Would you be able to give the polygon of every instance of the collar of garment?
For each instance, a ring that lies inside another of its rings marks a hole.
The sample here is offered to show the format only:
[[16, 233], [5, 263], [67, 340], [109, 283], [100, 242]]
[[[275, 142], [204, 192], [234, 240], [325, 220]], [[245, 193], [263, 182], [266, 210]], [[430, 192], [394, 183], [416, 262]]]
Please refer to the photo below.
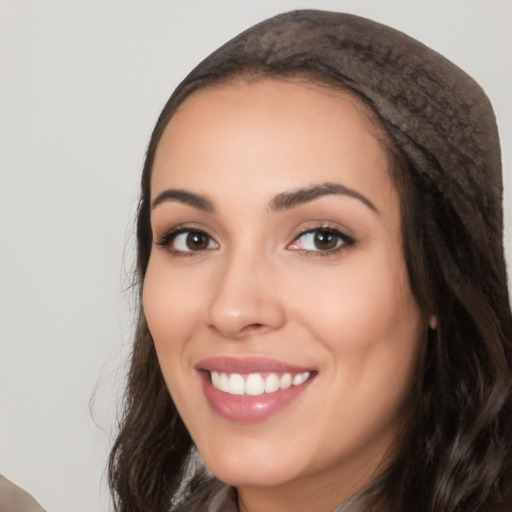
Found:
[[207, 512], [238, 512], [237, 496], [236, 489], [232, 487], [225, 484], [221, 484], [223, 485], [213, 495], [208, 505]]
[[[201, 509], [205, 512], [239, 512], [237, 498], [237, 493], [235, 488], [216, 480], [213, 485], [209, 490], [209, 496], [206, 497], [204, 504], [207, 508]], [[364, 492], [359, 492], [335, 508], [332, 512], [357, 512], [362, 510], [362, 506], [364, 502]]]

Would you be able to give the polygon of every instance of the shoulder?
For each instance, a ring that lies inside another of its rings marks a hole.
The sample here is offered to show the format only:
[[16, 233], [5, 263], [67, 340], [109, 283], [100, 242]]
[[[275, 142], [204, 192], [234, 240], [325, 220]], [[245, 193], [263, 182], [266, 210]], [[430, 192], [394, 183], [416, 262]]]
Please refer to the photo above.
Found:
[[31, 495], [7, 479], [2, 475], [0, 475], [0, 512], [44, 512], [44, 510]]

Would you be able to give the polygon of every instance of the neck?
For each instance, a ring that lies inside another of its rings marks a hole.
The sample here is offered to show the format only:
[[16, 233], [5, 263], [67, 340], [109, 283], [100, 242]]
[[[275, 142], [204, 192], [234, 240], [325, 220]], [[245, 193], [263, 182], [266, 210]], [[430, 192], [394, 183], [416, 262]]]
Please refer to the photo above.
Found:
[[[238, 498], [239, 512], [267, 512], [271, 510], [278, 510], [282, 512], [295, 512], [299, 510], [307, 510], [308, 512], [349, 512], [352, 508], [344, 508], [352, 504], [359, 496], [360, 492], [375, 480], [377, 476], [387, 468], [382, 464], [370, 471], [366, 468], [352, 468], [342, 474], [338, 473], [337, 478], [332, 478], [333, 475], [322, 474], [310, 475], [284, 484], [271, 487], [246, 487], [242, 486], [237, 488]], [[338, 511], [337, 506], [341, 506]]]

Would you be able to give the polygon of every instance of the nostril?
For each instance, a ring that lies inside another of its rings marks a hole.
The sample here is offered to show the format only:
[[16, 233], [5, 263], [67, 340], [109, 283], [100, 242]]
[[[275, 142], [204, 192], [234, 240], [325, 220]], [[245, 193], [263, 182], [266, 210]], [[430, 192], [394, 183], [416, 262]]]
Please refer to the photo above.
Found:
[[254, 331], [261, 330], [265, 328], [265, 325], [261, 323], [253, 323], [246, 326], [241, 330], [244, 331]]

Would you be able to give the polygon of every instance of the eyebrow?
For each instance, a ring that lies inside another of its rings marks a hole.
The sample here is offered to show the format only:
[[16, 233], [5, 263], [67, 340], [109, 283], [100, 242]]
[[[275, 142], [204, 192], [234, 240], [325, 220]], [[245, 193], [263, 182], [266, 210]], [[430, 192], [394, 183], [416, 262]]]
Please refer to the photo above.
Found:
[[275, 212], [293, 208], [302, 204], [309, 202], [326, 195], [345, 195], [360, 201], [378, 215], [380, 215], [379, 211], [369, 199], [357, 191], [340, 184], [327, 182], [319, 185], [315, 185], [310, 187], [293, 190], [281, 193], [274, 197], [270, 204], [270, 209]]
[[[270, 210], [276, 212], [290, 209], [309, 202], [326, 195], [343, 195], [357, 199], [374, 212], [379, 215], [379, 212], [373, 203], [361, 193], [340, 184], [327, 182], [319, 185], [314, 185], [309, 187], [296, 189], [278, 194], [270, 201]], [[206, 196], [179, 189], [167, 189], [158, 195], [152, 202], [152, 209], [167, 201], [182, 203], [212, 214], [216, 210], [213, 202]]]
[[158, 195], [152, 202], [152, 209], [153, 209], [160, 204], [166, 202], [166, 201], [177, 202], [189, 205], [200, 210], [211, 213], [215, 211], [215, 208], [213, 202], [205, 196], [179, 189], [167, 189]]

